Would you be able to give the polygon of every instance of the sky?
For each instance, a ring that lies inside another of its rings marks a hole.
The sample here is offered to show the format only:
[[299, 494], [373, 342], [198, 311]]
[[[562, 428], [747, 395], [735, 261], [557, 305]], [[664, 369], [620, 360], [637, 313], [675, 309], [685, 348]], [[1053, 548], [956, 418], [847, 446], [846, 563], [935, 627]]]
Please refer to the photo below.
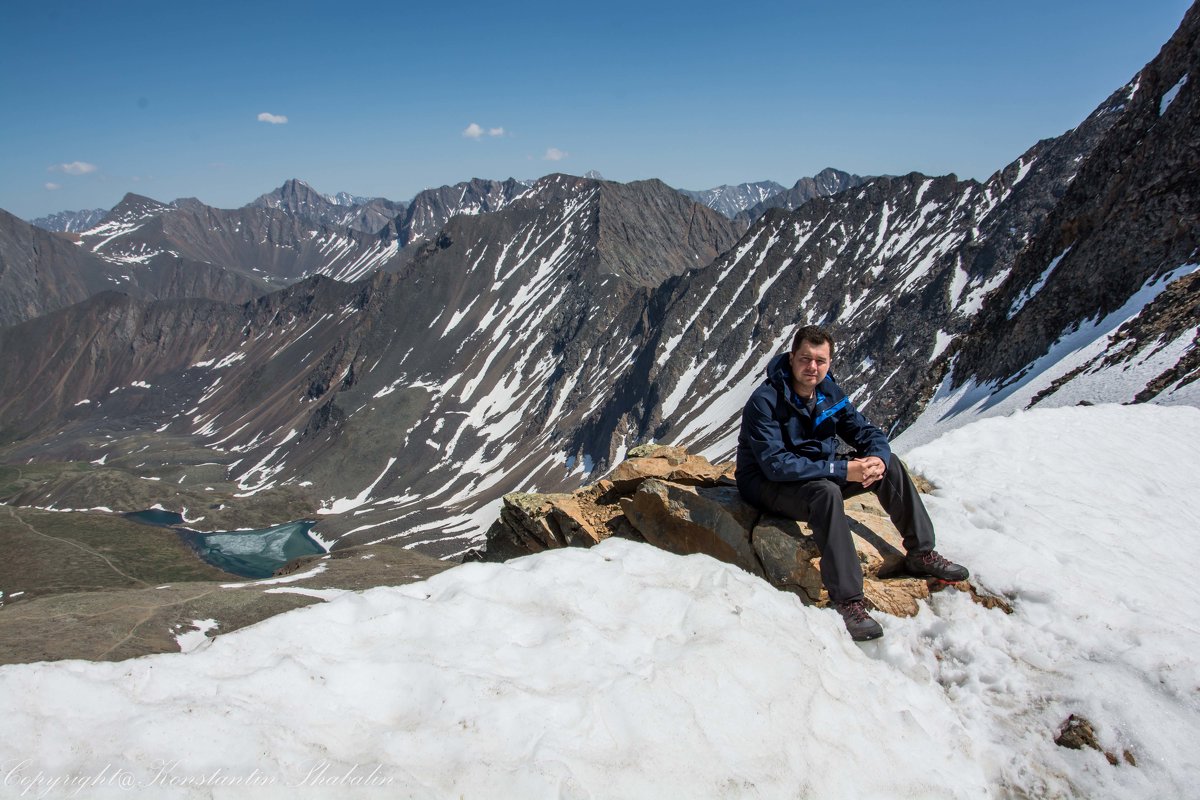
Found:
[[165, 201], [190, 195], [217, 207], [238, 207], [296, 177], [320, 190], [407, 200], [423, 189], [478, 177], [497, 179], [595, 171], [619, 181], [657, 177], [676, 187], [694, 189], [768, 179], [787, 185], [830, 166], [864, 175], [918, 172], [984, 179], [1037, 142], [1071, 129], [1154, 56], [1176, 28], [1189, 4], [1180, 0], [953, 2], [762, 2], [742, 10], [726, 2], [482, 3], [344, 5], [310, 2], [103, 2], [6, 1], [0, 35], [0, 207], [25, 219], [70, 208], [109, 208], [131, 191]]

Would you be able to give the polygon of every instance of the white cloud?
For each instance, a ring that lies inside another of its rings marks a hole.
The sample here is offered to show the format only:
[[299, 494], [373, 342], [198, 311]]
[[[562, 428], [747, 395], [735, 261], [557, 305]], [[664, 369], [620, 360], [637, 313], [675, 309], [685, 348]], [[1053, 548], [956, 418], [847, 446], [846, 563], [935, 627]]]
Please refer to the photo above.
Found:
[[504, 127], [492, 127], [485, 129], [477, 123], [471, 122], [462, 132], [462, 137], [478, 140], [485, 135], [492, 137], [498, 137], [506, 135]]
[[568, 157], [569, 153], [554, 147], [551, 147], [546, 150], [542, 160], [559, 161]]
[[97, 170], [96, 165], [90, 163], [79, 161], [64, 163], [49, 166], [47, 171], [60, 172], [71, 175], [81, 175], [93, 172]]
[[60, 189], [62, 185], [52, 182], [46, 182], [44, 185], [46, 190], [50, 191], [54, 191]]
[[257, 120], [261, 122], [266, 122], [272, 124], [286, 124], [288, 121], [288, 117], [284, 115], [278, 115], [267, 112], [263, 112], [257, 115]]

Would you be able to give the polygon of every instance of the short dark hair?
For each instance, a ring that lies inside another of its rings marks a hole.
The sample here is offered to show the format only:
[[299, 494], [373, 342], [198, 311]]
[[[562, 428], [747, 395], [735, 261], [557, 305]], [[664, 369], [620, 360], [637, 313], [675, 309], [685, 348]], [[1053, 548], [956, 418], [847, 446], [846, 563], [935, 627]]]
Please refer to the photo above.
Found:
[[815, 325], [805, 325], [797, 329], [794, 335], [790, 352], [794, 353], [806, 342], [813, 345], [829, 344], [830, 358], [832, 359], [835, 347], [833, 338], [827, 330]]

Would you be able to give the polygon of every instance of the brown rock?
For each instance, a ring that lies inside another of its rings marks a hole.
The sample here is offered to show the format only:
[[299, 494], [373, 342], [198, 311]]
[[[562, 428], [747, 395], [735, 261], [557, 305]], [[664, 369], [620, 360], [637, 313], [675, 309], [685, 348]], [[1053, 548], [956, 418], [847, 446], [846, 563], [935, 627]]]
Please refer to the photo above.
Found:
[[504, 496], [500, 517], [500, 522], [510, 533], [512, 537], [530, 553], [540, 552], [545, 549], [566, 546], [566, 542], [550, 524], [547, 519], [551, 506], [551, 499], [569, 498], [571, 495], [546, 495], [527, 493], [512, 493]]
[[822, 600], [824, 591], [819, 569], [820, 556], [812, 536], [802, 536], [797, 522], [776, 517], [764, 516], [752, 531], [752, 545], [762, 565], [765, 575], [774, 586], [795, 592], [814, 604]]
[[684, 484], [702, 486], [715, 485], [725, 474], [725, 467], [714, 465], [701, 456], [689, 455], [686, 459], [676, 466], [668, 476], [671, 481]]
[[[913, 616], [918, 612], [917, 600], [929, 597], [928, 582], [914, 578], [883, 579], [897, 572], [895, 566], [902, 561], [902, 545], [900, 536], [887, 519], [856, 497], [847, 501], [847, 511], [856, 549], [864, 569], [864, 595], [876, 609], [899, 616]], [[778, 587], [795, 591], [808, 602], [823, 603], [828, 601], [820, 576], [820, 555], [809, 525], [766, 514], [752, 530], [752, 544], [770, 581]]]
[[915, 616], [920, 611], [916, 600], [929, 598], [930, 593], [927, 581], [915, 578], [881, 580], [864, 577], [864, 596], [873, 607], [885, 613], [903, 617]]
[[853, 511], [888, 518], [887, 512], [883, 508], [879, 500], [874, 493], [869, 492], [846, 499], [844, 504], [846, 511]]
[[650, 443], [637, 446], [628, 451], [627, 458], [647, 458], [656, 457], [665, 459], [669, 461], [674, 460], [674, 463], [680, 463], [689, 455], [686, 449], [682, 447], [654, 444]]
[[553, 526], [557, 527], [558, 535], [570, 546], [590, 547], [606, 537], [590, 515], [586, 513], [579, 499], [573, 496], [555, 496], [549, 505], [549, 513]]
[[[1087, 747], [1102, 753], [1111, 765], [1116, 766], [1119, 762], [1117, 755], [1102, 748], [1095, 733], [1092, 723], [1086, 718], [1080, 715], [1071, 714], [1061, 727], [1055, 742], [1059, 746], [1077, 750]], [[1132, 753], [1127, 749], [1122, 752], [1123, 761], [1132, 766], [1136, 766], [1136, 760]]]
[[[609, 477], [616, 490], [624, 494], [633, 493], [642, 481], [648, 478], [657, 478], [681, 484], [699, 486], [715, 486], [729, 471], [728, 465], [713, 465], [704, 457], [688, 454], [684, 448], [656, 446], [651, 455], [631, 457], [620, 463]], [[645, 452], [644, 446], [634, 450]]]
[[[677, 554], [704, 553], [762, 576], [778, 588], [794, 592], [807, 602], [821, 604], [829, 602], [820, 575], [820, 555], [807, 524], [772, 516], [760, 516], [757, 510], [742, 500], [733, 482], [735, 464], [727, 462], [715, 465], [681, 447], [645, 445], [634, 448], [608, 478], [570, 494], [507, 494], [499, 519], [489, 531], [485, 558], [496, 561], [560, 546], [591, 546], [612, 535], [639, 539]], [[909, 576], [904, 568], [902, 539], [873, 493], [865, 493], [845, 500], [845, 508], [864, 573], [864, 594], [875, 609], [902, 617], [918, 613], [917, 601], [948, 585]], [[976, 602], [1011, 613], [1011, 606], [1002, 599], [979, 594], [967, 581], [950, 586], [969, 593]], [[928, 482], [913, 476], [924, 489], [931, 488]]]
[[648, 478], [667, 478], [673, 470], [673, 466], [666, 458], [640, 457], [634, 457], [621, 462], [612, 473], [610, 478], [614, 486], [618, 491], [631, 492], [644, 480]]
[[759, 513], [742, 500], [736, 489], [731, 487], [687, 487], [651, 478], [645, 480], [631, 498], [622, 499], [621, 505], [625, 515], [646, 541], [661, 548], [681, 555], [703, 553], [738, 566], [762, 577], [763, 572], [750, 541], [750, 533]]

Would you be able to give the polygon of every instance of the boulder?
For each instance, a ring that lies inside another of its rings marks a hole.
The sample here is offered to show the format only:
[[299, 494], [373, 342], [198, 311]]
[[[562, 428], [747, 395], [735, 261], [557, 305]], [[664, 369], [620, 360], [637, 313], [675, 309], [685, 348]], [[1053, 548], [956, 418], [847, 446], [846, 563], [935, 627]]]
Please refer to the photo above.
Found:
[[557, 527], [560, 538], [566, 541], [567, 545], [589, 547], [607, 537], [593, 515], [586, 513], [580, 500], [572, 496], [561, 497], [556, 495], [554, 500], [550, 503], [549, 516], [553, 526]]
[[547, 518], [551, 507], [551, 499], [567, 498], [571, 495], [545, 495], [530, 493], [512, 493], [504, 496], [499, 520], [493, 527], [498, 537], [504, 537], [517, 547], [518, 552], [535, 553], [547, 549], [565, 546], [566, 542], [551, 525]]
[[759, 512], [743, 501], [735, 487], [695, 487], [676, 484], [649, 477], [642, 482], [632, 497], [621, 500], [621, 507], [634, 528], [651, 544], [681, 555], [702, 553], [739, 566], [759, 576], [764, 575], [750, 541], [750, 533]]
[[681, 484], [697, 486], [718, 484], [725, 477], [732, 479], [734, 468], [732, 463], [714, 465], [703, 457], [690, 454], [684, 448], [653, 445], [644, 445], [631, 450], [630, 457], [620, 463], [613, 472], [610, 479], [615, 488], [622, 493], [632, 493], [644, 479], [657, 478]]
[[[498, 560], [562, 546], [590, 546], [612, 535], [637, 538], [679, 555], [702, 553], [738, 566], [799, 597], [806, 603], [825, 604], [829, 600], [820, 576], [820, 555], [810, 528], [804, 523], [760, 513], [742, 499], [732, 480], [733, 464], [714, 465], [680, 447], [645, 445], [630, 450], [630, 457], [617, 466], [610, 478], [568, 494], [513, 494], [505, 496], [500, 518], [489, 531], [484, 559]], [[845, 507], [864, 574], [864, 594], [872, 607], [900, 617], [917, 614], [919, 600], [945, 585], [910, 576], [904, 571], [902, 539], [873, 493], [865, 493], [845, 500]], [[979, 595], [967, 581], [955, 585], [986, 606], [1012, 611], [1002, 599]], [[920, 487], [930, 484], [914, 476]]]
[[753, 548], [761, 563], [765, 575], [774, 586], [794, 592], [810, 602], [821, 601], [824, 592], [820, 571], [820, 555], [811, 536], [804, 536], [796, 522], [766, 515], [753, 529], [751, 539]]
[[499, 561], [565, 546], [589, 547], [612, 535], [637, 536], [613, 498], [613, 483], [604, 480], [570, 494], [511, 493], [504, 496], [499, 517], [488, 530], [484, 552], [472, 551], [471, 560]]

